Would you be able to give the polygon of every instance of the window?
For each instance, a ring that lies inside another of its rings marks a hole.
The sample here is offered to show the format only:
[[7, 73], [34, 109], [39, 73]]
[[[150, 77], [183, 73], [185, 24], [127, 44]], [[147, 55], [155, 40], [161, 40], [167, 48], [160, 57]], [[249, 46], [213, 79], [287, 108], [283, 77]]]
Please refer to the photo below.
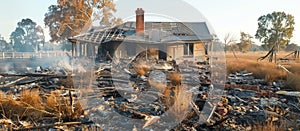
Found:
[[192, 43], [185, 43], [184, 46], [184, 55], [193, 55], [194, 49], [194, 44]]

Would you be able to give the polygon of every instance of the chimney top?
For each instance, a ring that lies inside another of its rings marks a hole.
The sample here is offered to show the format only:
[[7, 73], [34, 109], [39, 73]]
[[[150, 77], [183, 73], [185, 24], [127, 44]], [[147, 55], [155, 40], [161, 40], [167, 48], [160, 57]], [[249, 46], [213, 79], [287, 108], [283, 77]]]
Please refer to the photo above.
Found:
[[144, 24], [144, 10], [141, 8], [137, 8], [136, 13], [136, 32], [137, 34], [141, 34], [144, 33], [144, 27], [145, 29]]
[[144, 10], [141, 8], [137, 8], [136, 13], [136, 15], [144, 15]]

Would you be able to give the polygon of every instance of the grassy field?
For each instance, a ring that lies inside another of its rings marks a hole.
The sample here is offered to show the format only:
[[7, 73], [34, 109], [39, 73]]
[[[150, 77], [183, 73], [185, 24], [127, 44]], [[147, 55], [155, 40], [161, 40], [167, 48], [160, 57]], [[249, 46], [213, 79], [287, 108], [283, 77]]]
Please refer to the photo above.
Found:
[[[235, 58], [232, 52], [228, 52], [226, 53], [227, 73], [232, 73], [237, 72], [242, 70], [246, 70], [253, 73], [256, 78], [264, 79], [271, 82], [274, 81], [282, 80], [286, 81], [286, 86], [287, 88], [296, 89], [300, 91], [300, 64], [299, 60], [294, 61], [282, 62], [277, 63], [281, 65], [291, 72], [292, 73], [288, 73], [280, 67], [277, 64], [268, 62], [268, 60], [258, 61], [257, 60], [258, 58], [263, 56], [267, 54], [267, 52], [252, 52], [244, 53], [236, 52], [236, 54], [237, 58]], [[281, 58], [285, 56], [291, 52], [280, 52], [277, 58]]]

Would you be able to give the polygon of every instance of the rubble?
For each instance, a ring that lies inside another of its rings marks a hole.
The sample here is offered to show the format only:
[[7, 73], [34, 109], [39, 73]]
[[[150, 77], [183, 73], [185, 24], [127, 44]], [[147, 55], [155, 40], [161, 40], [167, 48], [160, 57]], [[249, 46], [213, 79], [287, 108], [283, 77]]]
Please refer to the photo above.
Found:
[[[267, 82], [261, 81], [263, 80], [258, 80], [251, 76], [253, 74], [246, 71], [242, 71], [241, 73], [230, 74], [228, 80], [227, 91], [227, 98], [229, 101], [229, 111], [228, 115], [235, 117], [224, 122], [224, 127], [228, 130], [246, 130], [248, 125], [251, 130], [254, 125], [264, 125], [269, 122], [280, 124], [284, 123], [286, 120], [295, 121], [299, 118], [299, 110], [296, 108], [300, 106], [297, 97], [298, 92], [286, 91], [277, 91], [283, 87], [282, 83], [273, 82], [273, 84], [267, 85]], [[286, 124], [286, 131], [288, 127], [292, 127], [295, 129], [299, 129], [299, 124], [292, 122]], [[289, 117], [292, 114], [298, 114], [293, 118]], [[241, 125], [247, 125], [245, 126], [239, 126]]]
[[[190, 104], [193, 110], [191, 113], [195, 114], [183, 120], [184, 121], [173, 129], [178, 130], [192, 130], [219, 129], [221, 124], [222, 130], [247, 130], [252, 129], [254, 125], [264, 124], [269, 121], [279, 123], [288, 118], [287, 116], [284, 120], [282, 115], [286, 115], [290, 112], [289, 108], [296, 110], [299, 103], [287, 104], [285, 103], [287, 98], [279, 98], [279, 95], [287, 93], [276, 93], [279, 89], [281, 84], [275, 84], [269, 85], [263, 80], [254, 78], [250, 72], [244, 71], [230, 75], [227, 83], [226, 94], [216, 106], [211, 105], [213, 112], [207, 117], [208, 123], [204, 124], [200, 124], [197, 122], [202, 113], [203, 103], [207, 102], [207, 97], [208, 93], [213, 87], [213, 86], [210, 80], [210, 75], [208, 66], [202, 65], [188, 65], [182, 64], [177, 67], [185, 67], [180, 70], [182, 81], [178, 84], [188, 84], [198, 88], [195, 94], [199, 96], [198, 97], [195, 102]], [[177, 85], [168, 77], [163, 77], [160, 71], [149, 73], [153, 69], [150, 64], [146, 73], [140, 76], [136, 75], [135, 71], [129, 68], [123, 69], [126, 74], [130, 74], [130, 77], [132, 88], [128, 99], [123, 99], [123, 102], [127, 103], [126, 108], [136, 109], [139, 113], [134, 113], [139, 115], [129, 118], [138, 118], [143, 116], [143, 114], [150, 114], [154, 116], [158, 116], [166, 111], [168, 104], [159, 99], [164, 98], [165, 94], [157, 88], [159, 90], [154, 90], [162, 93], [149, 101], [157, 99], [159, 101], [155, 101], [156, 105], [149, 104], [147, 108], [137, 107], [137, 100], [142, 98], [134, 93], [135, 91], [140, 92], [152, 90], [154, 88], [149, 87], [149, 80], [153, 82], [154, 81], [160, 83], [166, 81], [165, 85], [172, 84]], [[158, 69], [166, 73], [175, 71], [175, 69]], [[200, 73], [196, 79], [192, 77], [195, 72]], [[116, 81], [121, 83], [122, 83], [121, 79]], [[292, 123], [289, 127], [295, 127]], [[100, 78], [99, 81], [100, 81], [105, 78]], [[122, 112], [126, 114], [124, 109]], [[126, 112], [132, 112], [131, 110]], [[113, 83], [107, 82], [109, 84]], [[189, 89], [194, 91], [193, 89]]]
[[[0, 102], [2, 104], [7, 104], [7, 99], [24, 106], [25, 109], [30, 108], [42, 114], [44, 120], [37, 119], [33, 120], [30, 115], [23, 112], [26, 115], [20, 119], [17, 112], [14, 117], [1, 117], [0, 124], [7, 129], [11, 128], [15, 130], [55, 129], [68, 130], [82, 129], [127, 130], [158, 130], [164, 125], [163, 118], [164, 114], [171, 114], [173, 119], [180, 119], [180, 123], [174, 123], [166, 126], [173, 127], [173, 130], [250, 130], [254, 129], [256, 125], [263, 125], [270, 122], [276, 125], [280, 125], [286, 122], [286, 129], [299, 129], [300, 114], [299, 92], [282, 90], [283, 83], [279, 82], [268, 83], [263, 80], [254, 78], [252, 72], [242, 71], [238, 73], [229, 74], [225, 87], [225, 94], [221, 97], [211, 94], [211, 91], [216, 90], [217, 85], [213, 85], [211, 78], [210, 66], [205, 63], [192, 64], [190, 63], [174, 64], [173, 62], [159, 61], [152, 59], [135, 58], [101, 63], [96, 66], [92, 72], [95, 77], [95, 81], [89, 83], [89, 88], [85, 88], [86, 96], [79, 98], [80, 93], [85, 93], [81, 90], [75, 88], [73, 83], [74, 77], [80, 77], [73, 74], [74, 70], [81, 73], [88, 73], [89, 70], [85, 69], [81, 65], [74, 68], [65, 63], [55, 68], [38, 66], [30, 72], [20, 74], [11, 72], [7, 73], [0, 73], [0, 88], [4, 95]], [[24, 104], [22, 93], [27, 90], [36, 90], [40, 99], [41, 108], [38, 108], [29, 103]], [[118, 114], [130, 120], [135, 119], [144, 121], [142, 124], [136, 123], [123, 123], [113, 112]], [[79, 99], [82, 101], [87, 101], [88, 106], [84, 108], [79, 103]], [[203, 116], [202, 113], [207, 113], [207, 116]], [[58, 98], [60, 101], [53, 101]], [[0, 111], [7, 111], [5, 108]], [[181, 112], [186, 110], [189, 112]], [[206, 108], [203, 107], [207, 104]]]
[[81, 106], [78, 100], [78, 90], [75, 89], [73, 85], [71, 71], [58, 66], [54, 68], [50, 67], [45, 67], [38, 65], [36, 68], [32, 66], [22, 67], [16, 68], [21, 72], [0, 72], [0, 98], [0, 103], [2, 106], [1, 110], [2, 114], [1, 119], [1, 128], [8, 130], [26, 130], [49, 129], [60, 129], [60, 127], [64, 127], [64, 129], [70, 129], [76, 126], [85, 124], [89, 125], [88, 121], [85, 117]]

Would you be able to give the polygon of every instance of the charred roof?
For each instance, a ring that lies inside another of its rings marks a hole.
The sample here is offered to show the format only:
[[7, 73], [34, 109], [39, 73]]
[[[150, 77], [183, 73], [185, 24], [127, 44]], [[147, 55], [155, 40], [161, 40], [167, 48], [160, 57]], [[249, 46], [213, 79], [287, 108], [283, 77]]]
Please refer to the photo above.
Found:
[[162, 42], [185, 41], [195, 41], [212, 40], [212, 36], [205, 22], [145, 22], [145, 30], [142, 35], [136, 33], [136, 22], [125, 22], [125, 23], [115, 26], [111, 28], [104, 28], [94, 27], [90, 29], [87, 33], [78, 35], [68, 39], [73, 42], [79, 41], [80, 42], [85, 42], [97, 44], [103, 43], [111, 41], [118, 41], [129, 40], [143, 42]]

